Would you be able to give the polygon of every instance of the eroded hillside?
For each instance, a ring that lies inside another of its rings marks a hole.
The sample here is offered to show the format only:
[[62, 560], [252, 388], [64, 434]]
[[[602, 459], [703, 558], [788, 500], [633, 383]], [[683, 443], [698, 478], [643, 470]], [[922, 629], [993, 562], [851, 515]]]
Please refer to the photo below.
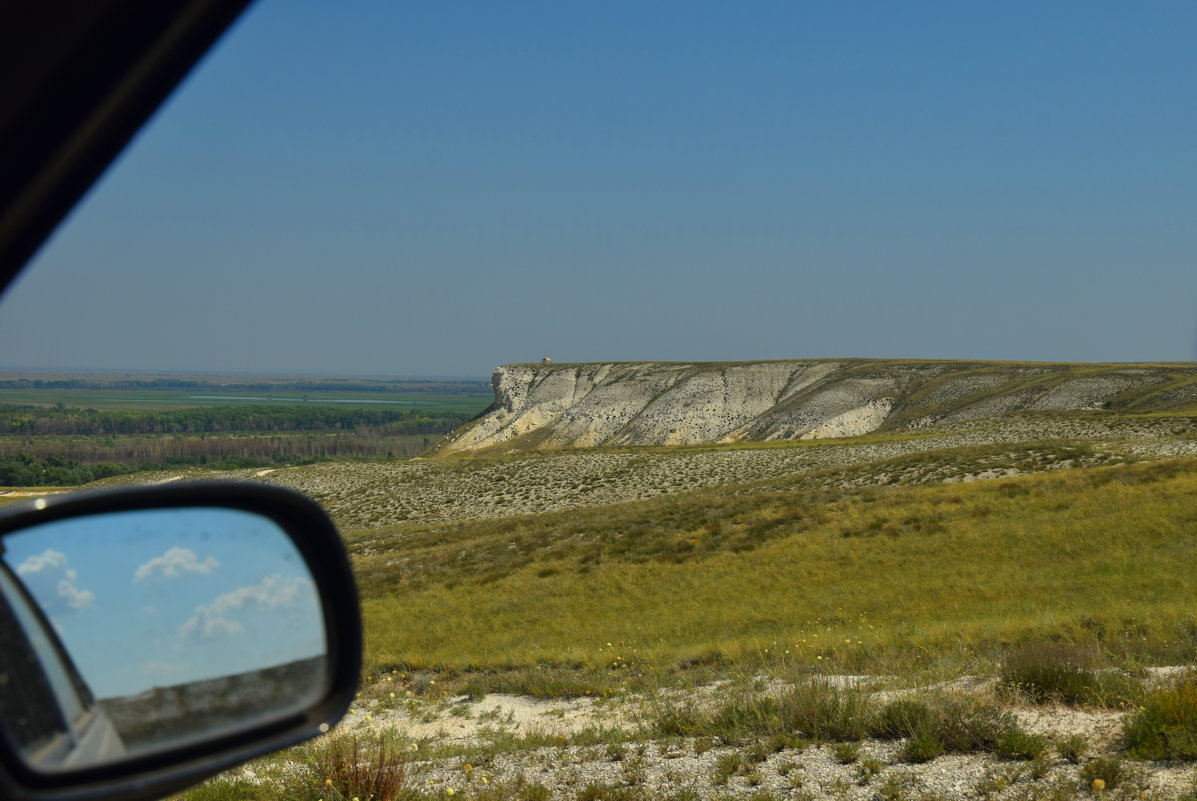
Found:
[[995, 417], [1009, 412], [1061, 410], [1176, 411], [1197, 406], [1197, 366], [1190, 364], [1074, 364], [874, 360], [795, 360], [735, 363], [518, 364], [498, 367], [492, 378], [496, 398], [490, 411], [444, 440], [438, 454], [484, 450], [500, 452], [602, 446], [680, 445], [848, 437], [877, 432], [896, 432]]

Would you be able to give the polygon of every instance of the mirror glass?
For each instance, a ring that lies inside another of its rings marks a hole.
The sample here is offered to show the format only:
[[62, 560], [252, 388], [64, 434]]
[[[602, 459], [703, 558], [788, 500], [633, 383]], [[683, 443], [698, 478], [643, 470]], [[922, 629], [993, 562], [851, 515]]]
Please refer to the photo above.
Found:
[[280, 719], [311, 705], [328, 691], [326, 628], [316, 587], [304, 560], [280, 525], [266, 517], [237, 509], [191, 507], [106, 513], [45, 523], [3, 537], [0, 559], [0, 723], [31, 769], [58, 772], [114, 762]]

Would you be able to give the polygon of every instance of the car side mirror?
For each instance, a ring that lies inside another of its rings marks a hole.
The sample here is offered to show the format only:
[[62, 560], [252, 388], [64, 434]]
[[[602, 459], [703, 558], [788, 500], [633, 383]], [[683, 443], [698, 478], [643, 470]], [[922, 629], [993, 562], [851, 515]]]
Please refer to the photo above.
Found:
[[297, 493], [268, 486], [212, 482], [49, 497], [0, 512], [0, 761], [0, 796], [41, 801], [71, 798], [155, 798], [252, 758], [326, 732], [344, 715], [356, 691], [361, 661], [361, 627], [355, 587], [346, 552], [331, 520], [315, 503]]

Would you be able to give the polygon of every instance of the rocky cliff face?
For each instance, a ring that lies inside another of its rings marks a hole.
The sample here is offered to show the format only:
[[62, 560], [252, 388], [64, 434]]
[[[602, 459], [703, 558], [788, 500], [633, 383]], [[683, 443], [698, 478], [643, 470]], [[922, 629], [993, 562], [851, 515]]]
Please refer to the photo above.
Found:
[[516, 364], [497, 368], [492, 378], [496, 397], [491, 411], [457, 432], [438, 448], [441, 454], [486, 448], [521, 450], [608, 445], [670, 445], [857, 436], [876, 431], [897, 430], [990, 417], [1012, 411], [1122, 408], [1141, 411], [1197, 407], [1197, 365], [1109, 365], [861, 360], [799, 360], [739, 363]]

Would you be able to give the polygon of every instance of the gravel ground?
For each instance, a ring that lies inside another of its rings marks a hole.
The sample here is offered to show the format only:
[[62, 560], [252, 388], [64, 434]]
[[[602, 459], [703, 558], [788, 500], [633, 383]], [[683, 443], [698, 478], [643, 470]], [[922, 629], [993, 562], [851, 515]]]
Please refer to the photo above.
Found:
[[[827, 440], [801, 447], [621, 451], [569, 450], [500, 459], [462, 459], [328, 463], [273, 470], [144, 474], [140, 480], [159, 482], [195, 476], [258, 480], [295, 488], [317, 498], [344, 529], [378, 528], [410, 521], [431, 523], [521, 515], [646, 499], [660, 495], [752, 481], [790, 478], [808, 488], [980, 480], [1049, 469], [1098, 465], [1118, 460], [1197, 456], [1197, 424], [1186, 418], [1131, 418], [1015, 414], [993, 419], [921, 429], [917, 438], [870, 442]], [[894, 465], [886, 461], [944, 449], [989, 446], [997, 450], [967, 463], [955, 458]], [[1090, 452], [1071, 455], [1067, 443], [1088, 443]]]
[[[662, 797], [684, 787], [701, 799], [748, 797], [764, 791], [782, 798], [835, 799], [938, 798], [959, 799], [1022, 799], [1055, 790], [1062, 797], [1096, 797], [1081, 778], [1083, 765], [1070, 763], [1053, 754], [1036, 771], [1031, 762], [1006, 760], [990, 755], [947, 755], [918, 766], [901, 761], [902, 741], [864, 740], [853, 763], [843, 764], [830, 744], [774, 751], [748, 743], [729, 743], [691, 738], [651, 739], [638, 733], [652, 698], [543, 700], [492, 694], [474, 702], [463, 696], [432, 703], [408, 700], [388, 709], [376, 701], [363, 702], [338, 728], [338, 732], [363, 734], [391, 730], [418, 743], [417, 754], [455, 746], [454, 756], [416, 761], [418, 778], [429, 789], [465, 794], [488, 785], [526, 782], [545, 786], [552, 798], [573, 799], [589, 785], [638, 789], [644, 798]], [[1057, 740], [1080, 733], [1091, 743], [1086, 759], [1116, 754], [1123, 715], [1117, 711], [1049, 706], [1011, 708], [1024, 729]], [[1194, 766], [1126, 761], [1133, 778], [1110, 797], [1177, 799], [1194, 790]], [[576, 735], [598, 727], [619, 729], [632, 736], [626, 743], [513, 749], [485, 748], [502, 735]], [[966, 678], [930, 689], [965, 689], [974, 694], [990, 694], [994, 682]], [[699, 701], [720, 697], [721, 684], [689, 690]], [[843, 677], [850, 682], [865, 677]]]

